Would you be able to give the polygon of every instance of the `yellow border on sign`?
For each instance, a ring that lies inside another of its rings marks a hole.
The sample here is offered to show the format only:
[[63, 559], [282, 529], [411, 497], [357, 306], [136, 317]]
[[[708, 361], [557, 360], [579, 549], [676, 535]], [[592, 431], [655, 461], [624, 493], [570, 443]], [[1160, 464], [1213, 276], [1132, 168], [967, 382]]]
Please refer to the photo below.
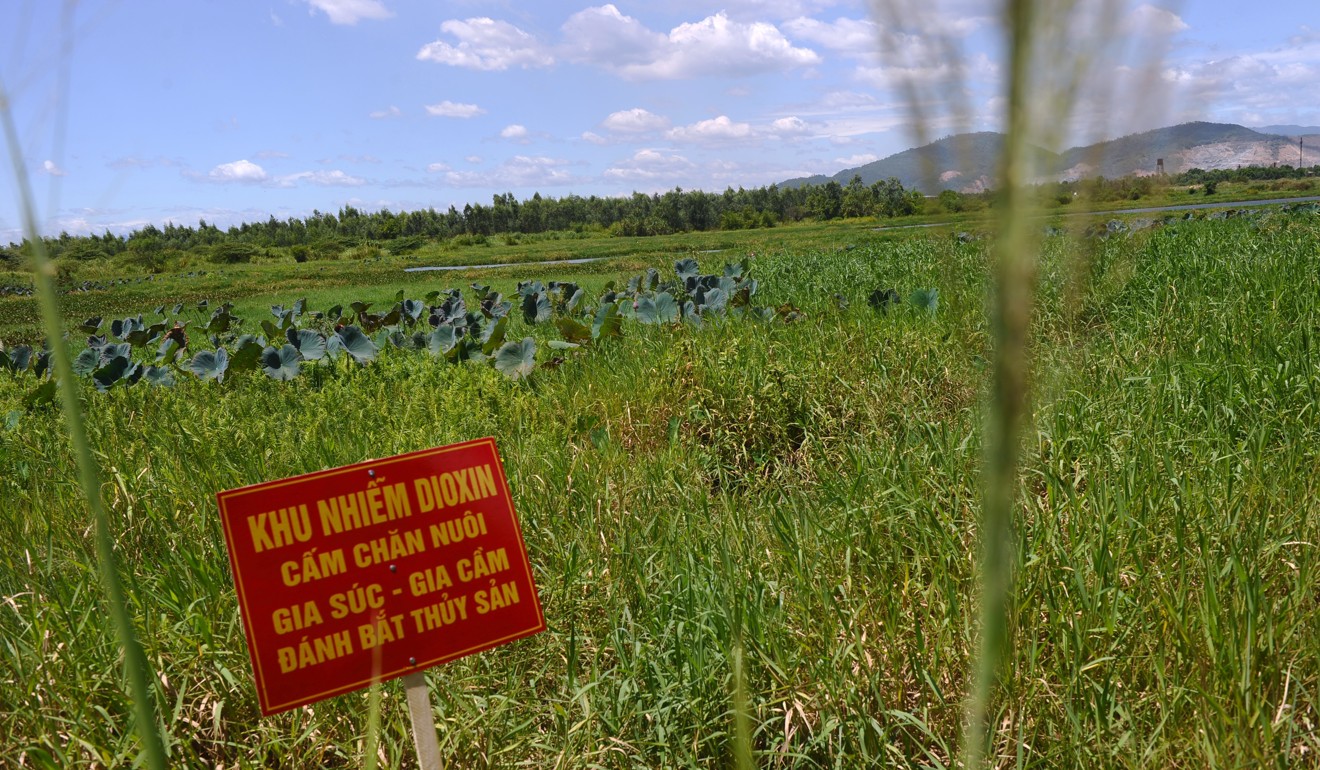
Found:
[[498, 448], [492, 436], [456, 444], [373, 460], [269, 482], [263, 482], [217, 493], [217, 501], [227, 542], [230, 562], [243, 621], [247, 629], [256, 628], [248, 611], [241, 569], [235, 559], [233, 543], [237, 542], [230, 526], [230, 517], [226, 502], [230, 499], [339, 475], [472, 448], [488, 444], [500, 471], [500, 480], [522, 557], [521, 561], [528, 584], [533, 588], [533, 602], [537, 621], [535, 625], [494, 640], [489, 640], [468, 648], [333, 688], [294, 700], [276, 704], [269, 703], [265, 673], [261, 666], [259, 653], [252, 639], [245, 633], [250, 658], [256, 675], [255, 682], [263, 714], [268, 716], [302, 705], [365, 687], [376, 681], [384, 681], [431, 667], [543, 631], [546, 625], [520, 523], [513, 505], [512, 493]]

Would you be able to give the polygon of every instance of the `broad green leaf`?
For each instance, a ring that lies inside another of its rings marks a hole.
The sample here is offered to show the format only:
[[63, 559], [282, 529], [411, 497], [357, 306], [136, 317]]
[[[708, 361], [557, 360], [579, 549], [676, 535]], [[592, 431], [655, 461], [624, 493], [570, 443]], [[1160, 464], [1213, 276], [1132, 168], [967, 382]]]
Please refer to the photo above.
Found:
[[886, 314], [889, 306], [898, 304], [901, 300], [897, 292], [892, 288], [885, 289], [877, 289], [871, 292], [868, 296], [868, 303], [871, 307], [880, 311]]
[[939, 295], [937, 287], [928, 289], [916, 289], [909, 297], [909, 303], [919, 310], [923, 310], [930, 315], [934, 315], [938, 309]]
[[679, 308], [673, 296], [667, 292], [661, 292], [655, 296], [654, 301], [658, 323], [674, 323], [679, 320], [680, 312]]
[[13, 372], [26, 372], [30, 365], [32, 357], [32, 349], [27, 346], [18, 346], [8, 351], [9, 367]]
[[494, 359], [494, 367], [515, 381], [531, 374], [535, 365], [535, 341], [530, 337], [526, 337], [520, 342], [506, 342], [496, 353]]
[[444, 356], [454, 347], [458, 340], [455, 327], [444, 325], [436, 328], [428, 338], [428, 348], [432, 355], [438, 357]]
[[562, 350], [578, 349], [582, 346], [576, 343], [559, 340], [550, 340], [547, 344], [551, 349]]
[[525, 323], [534, 324], [549, 321], [552, 315], [552, 308], [548, 297], [542, 291], [532, 294], [524, 294], [522, 307]]
[[565, 312], [571, 314], [576, 313], [581, 306], [585, 298], [585, 294], [584, 290], [577, 288], [565, 304]]
[[100, 366], [100, 355], [99, 350], [92, 348], [87, 348], [80, 352], [75, 358], [72, 363], [72, 368], [75, 374], [79, 376], [87, 376]]
[[300, 352], [292, 345], [286, 344], [280, 348], [266, 347], [261, 354], [261, 360], [263, 371], [267, 376], [273, 379], [283, 381], [293, 380], [298, 376], [300, 369]]
[[360, 364], [365, 364], [375, 360], [379, 352], [378, 346], [365, 336], [357, 326], [347, 326], [336, 333], [342, 345], [343, 350], [349, 354], [352, 358]]
[[37, 354], [35, 362], [33, 363], [32, 370], [35, 376], [39, 378], [43, 377], [50, 367], [51, 361], [51, 352], [46, 349]]
[[286, 334], [290, 337], [290, 342], [297, 348], [303, 359], [311, 361], [321, 360], [326, 354], [326, 338], [318, 332], [309, 329], [295, 330], [291, 328]]
[[411, 323], [416, 323], [425, 309], [425, 305], [422, 301], [409, 299], [402, 302], [402, 312], [404, 317]]
[[635, 303], [634, 310], [635, 317], [642, 323], [647, 324], [656, 324], [660, 323], [659, 316], [654, 298], [648, 296], [638, 297]]
[[500, 346], [504, 343], [507, 335], [508, 319], [506, 317], [498, 320], [483, 331], [481, 338], [482, 342], [482, 346], [481, 350], [484, 355], [490, 355]]
[[715, 288], [706, 291], [703, 299], [702, 310], [703, 313], [713, 312], [718, 314], [723, 312], [727, 308], [728, 302], [728, 295], [723, 289]]
[[80, 329], [90, 334], [96, 332], [101, 326], [103, 322], [103, 318], [99, 316], [96, 317], [88, 318], [80, 325]]
[[176, 384], [174, 376], [172, 372], [168, 367], [148, 366], [145, 371], [144, 378], [149, 384], [160, 387], [171, 387]]
[[593, 322], [592, 333], [593, 340], [598, 340], [608, 337], [622, 337], [622, 319], [617, 303], [604, 304], [598, 311]]
[[181, 347], [176, 339], [172, 337], [166, 337], [159, 346], [156, 357], [157, 362], [172, 362], [181, 350]]
[[166, 330], [166, 324], [162, 323], [156, 323], [147, 328], [138, 329], [126, 335], [125, 340], [134, 347], [142, 347], [158, 339]]
[[234, 352], [229, 358], [228, 371], [237, 372], [254, 370], [261, 365], [261, 357], [266, 345], [250, 335], [244, 335], [234, 344]]
[[556, 320], [556, 325], [561, 334], [567, 341], [575, 343], [588, 342], [592, 339], [592, 330], [584, 324], [574, 319], [566, 317], [561, 317]]
[[213, 379], [218, 382], [222, 382], [229, 363], [227, 351], [222, 347], [215, 350], [199, 351], [188, 364], [188, 369], [202, 380]]
[[699, 267], [697, 261], [692, 258], [686, 258], [676, 262], [674, 268], [679, 280], [686, 281], [688, 276], [695, 276], [699, 274]]
[[[57, 395], [57, 385], [55, 379], [50, 379], [40, 385], [24, 397], [23, 404], [26, 410], [32, 411], [40, 407], [54, 403]], [[10, 422], [9, 428], [13, 428], [16, 421]], [[10, 413], [11, 419], [15, 413]]]
[[98, 368], [92, 373], [92, 377], [98, 389], [103, 391], [108, 389], [116, 383], [130, 375], [135, 365], [126, 356], [117, 356], [108, 363]]

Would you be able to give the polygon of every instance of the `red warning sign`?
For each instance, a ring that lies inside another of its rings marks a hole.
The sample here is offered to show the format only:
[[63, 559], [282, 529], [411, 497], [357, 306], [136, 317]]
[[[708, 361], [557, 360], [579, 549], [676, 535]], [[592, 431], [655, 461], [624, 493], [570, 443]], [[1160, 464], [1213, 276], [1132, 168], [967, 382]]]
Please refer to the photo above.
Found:
[[262, 711], [268, 715], [413, 672], [538, 633], [545, 624], [524, 543], [494, 439], [488, 438], [220, 492], [217, 496]]

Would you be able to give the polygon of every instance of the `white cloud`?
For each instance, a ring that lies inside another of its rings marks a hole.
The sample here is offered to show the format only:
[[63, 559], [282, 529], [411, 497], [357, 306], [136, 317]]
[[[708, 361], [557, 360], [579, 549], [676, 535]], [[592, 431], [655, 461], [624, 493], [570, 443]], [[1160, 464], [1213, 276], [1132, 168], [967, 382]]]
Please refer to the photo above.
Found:
[[441, 31], [457, 39], [457, 44], [436, 40], [422, 47], [417, 55], [416, 59], [483, 71], [502, 71], [513, 67], [530, 68], [551, 66], [555, 58], [534, 37], [508, 22], [483, 17], [464, 20], [448, 20], [441, 25]]
[[392, 17], [393, 13], [378, 0], [305, 0], [311, 9], [323, 12], [328, 16], [331, 23], [338, 25], [355, 25], [360, 19], [383, 19]]
[[670, 127], [669, 119], [640, 108], [635, 108], [612, 113], [600, 124], [610, 132], [628, 134], [643, 134], [662, 131]]
[[295, 187], [298, 183], [305, 182], [320, 186], [352, 187], [366, 184], [366, 180], [349, 175], [340, 170], [323, 170], [302, 172], [278, 177], [274, 180], [274, 184], [279, 187]]
[[452, 170], [448, 164], [442, 162], [430, 163], [426, 168], [427, 171], [433, 173], [448, 171]]
[[871, 153], [863, 153], [845, 157], [835, 158], [833, 162], [844, 168], [851, 168], [861, 166], [879, 160], [879, 156]]
[[51, 160], [48, 159], [43, 162], [42, 171], [51, 176], [61, 177], [66, 176], [66, 171], [61, 168]]
[[725, 144], [744, 141], [752, 137], [753, 131], [749, 123], [735, 123], [729, 117], [722, 115], [717, 118], [701, 121], [691, 125], [672, 129], [666, 135], [673, 141], [701, 144]]
[[733, 77], [784, 71], [820, 63], [820, 57], [812, 50], [793, 46], [778, 28], [766, 22], [741, 22], [732, 20], [722, 12], [697, 22], [680, 24], [665, 35], [651, 32], [635, 19], [621, 14], [615, 6], [607, 5], [578, 13], [563, 27], [565, 56], [574, 61], [596, 65], [630, 79], [682, 79], [706, 76]]
[[554, 186], [562, 186], [584, 183], [583, 179], [571, 172], [572, 161], [541, 156], [534, 157], [518, 155], [513, 157], [491, 171], [449, 171], [444, 174], [445, 183], [454, 187], [499, 188], [538, 188]]
[[598, 146], [607, 144], [609, 140], [600, 135], [590, 131], [585, 131], [581, 136], [582, 139], [587, 142]]
[[696, 165], [684, 156], [673, 154], [666, 154], [656, 149], [642, 149], [626, 160], [618, 162], [603, 172], [604, 178], [634, 182], [640, 181], [651, 182], [684, 178], [696, 169]]
[[814, 132], [811, 125], [796, 116], [790, 116], [774, 120], [766, 132], [772, 135], [782, 138], [791, 138], [807, 136]]
[[484, 159], [480, 156], [476, 155], [467, 155], [464, 159], [467, 163], [475, 165], [479, 165], [483, 163]]
[[800, 17], [783, 23], [783, 28], [796, 38], [808, 41], [829, 49], [849, 56], [870, 58], [878, 55], [880, 51], [880, 29], [875, 23], [868, 20], [841, 18], [829, 24], [812, 18]]
[[517, 124], [511, 124], [499, 132], [501, 137], [508, 140], [523, 141], [527, 140], [529, 133], [527, 127]]
[[485, 114], [486, 110], [475, 104], [457, 103], [446, 100], [437, 104], [425, 106], [427, 113], [432, 116], [461, 118], [466, 119]]
[[1189, 27], [1181, 17], [1170, 11], [1147, 4], [1142, 4], [1133, 9], [1125, 23], [1125, 31], [1131, 34], [1166, 36], [1187, 30]]
[[401, 117], [403, 113], [397, 106], [392, 105], [384, 110], [380, 110], [369, 113], [369, 117], [376, 120]]
[[259, 183], [267, 180], [268, 176], [263, 168], [247, 160], [244, 159], [218, 165], [210, 171], [208, 177], [213, 181], [224, 183]]
[[666, 36], [648, 29], [637, 19], [623, 15], [612, 3], [600, 7], [588, 8], [573, 15], [561, 28], [563, 39], [563, 56], [573, 61], [613, 66], [646, 64], [658, 56], [666, 43]]

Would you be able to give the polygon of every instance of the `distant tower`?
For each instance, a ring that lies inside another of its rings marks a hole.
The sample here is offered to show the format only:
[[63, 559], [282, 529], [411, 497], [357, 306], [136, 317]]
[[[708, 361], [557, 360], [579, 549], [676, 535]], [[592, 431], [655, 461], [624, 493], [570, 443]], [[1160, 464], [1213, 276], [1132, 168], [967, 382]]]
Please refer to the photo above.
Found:
[[1157, 175], [1163, 176], [1165, 175], [1164, 158], [1158, 158], [1156, 171]]

